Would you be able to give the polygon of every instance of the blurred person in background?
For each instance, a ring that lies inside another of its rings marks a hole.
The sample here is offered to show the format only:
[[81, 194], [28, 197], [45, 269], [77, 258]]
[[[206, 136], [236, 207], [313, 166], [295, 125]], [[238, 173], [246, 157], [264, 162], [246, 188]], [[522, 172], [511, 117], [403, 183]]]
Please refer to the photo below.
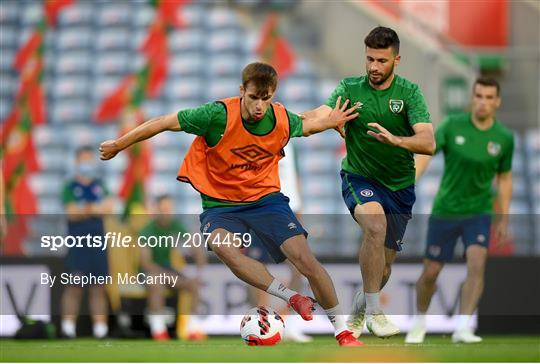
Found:
[[[160, 284], [150, 284], [146, 285], [151, 336], [156, 340], [169, 340], [169, 335], [167, 329], [164, 311], [166, 300], [167, 289], [169, 288], [180, 291], [180, 294], [190, 294], [187, 312], [196, 314], [199, 292], [201, 282], [199, 280], [207, 263], [207, 258], [203, 245], [196, 247], [192, 244], [192, 255], [197, 266], [196, 279], [188, 278], [181, 270], [185, 264], [185, 260], [178, 247], [162, 244], [152, 244], [153, 246], [140, 247], [140, 260], [141, 268], [149, 275], [155, 276], [162, 274], [179, 276], [176, 286], [168, 286]], [[171, 195], [161, 195], [156, 198], [155, 205], [155, 216], [140, 232], [140, 236], [151, 237], [171, 237], [175, 240], [179, 233], [184, 233], [188, 231], [174, 213], [174, 203]], [[187, 337], [182, 339], [196, 340], [206, 338], [204, 332], [199, 328], [195, 326], [193, 320], [188, 320]], [[179, 315], [189, 315], [185, 312], [178, 312]]]
[[[298, 167], [296, 153], [293, 145], [290, 142], [284, 149], [285, 157], [280, 161], [279, 168], [279, 172], [281, 183], [281, 192], [290, 198], [289, 205], [297, 217], [300, 217], [302, 206], [302, 201], [300, 191], [300, 183], [298, 175]], [[301, 325], [297, 322], [297, 318], [292, 316], [288, 305], [277, 311], [286, 319], [286, 326], [283, 339], [296, 342], [311, 342], [312, 338], [302, 332]], [[264, 263], [273, 263], [271, 256], [264, 249], [264, 245], [256, 238], [250, 247], [246, 249], [246, 253], [252, 258]], [[291, 290], [302, 292], [304, 285], [304, 281], [302, 276], [298, 270], [288, 261], [286, 261], [290, 271], [290, 278], [288, 284]], [[252, 306], [263, 305], [267, 304], [270, 297], [263, 291], [259, 290], [253, 286], [249, 286], [249, 302]]]
[[[112, 201], [109, 197], [109, 193], [103, 182], [98, 177], [98, 168], [93, 148], [89, 146], [83, 146], [76, 151], [75, 162], [75, 175], [73, 179], [67, 181], [63, 189], [62, 200], [67, 218], [68, 235], [73, 236], [105, 236], [103, 216], [112, 212]], [[107, 251], [99, 247], [89, 247], [85, 245], [81, 247], [76, 247], [69, 248], [65, 262], [66, 273], [70, 273], [76, 276], [108, 276], [108, 270]], [[70, 284], [64, 287], [61, 303], [62, 314], [61, 327], [61, 333], [65, 338], [76, 338], [76, 321], [80, 307], [83, 291], [81, 286]], [[104, 338], [108, 332], [108, 300], [104, 285], [90, 285], [89, 290], [89, 306], [93, 324], [93, 335], [97, 338]]]
[[[434, 201], [428, 228], [423, 272], [416, 283], [417, 311], [413, 326], [406, 338], [406, 343], [423, 343], [426, 332], [426, 315], [433, 295], [436, 289], [436, 279], [446, 263], [453, 259], [457, 239], [461, 236], [464, 246], [467, 269], [467, 277], [461, 291], [460, 312], [455, 330], [452, 336], [452, 341], [458, 343], [476, 343], [482, 341], [481, 337], [474, 335], [470, 325], [471, 318], [476, 309], [484, 288], [484, 273], [490, 239], [493, 210], [493, 195], [492, 186], [495, 179], [497, 187], [497, 201], [500, 208], [500, 215], [495, 216], [495, 233], [498, 242], [504, 242], [507, 235], [509, 211], [512, 192], [512, 174], [511, 170], [514, 144], [513, 133], [495, 118], [496, 112], [501, 103], [500, 87], [497, 81], [489, 78], [478, 78], [473, 85], [471, 112], [450, 116], [443, 120], [436, 131], [437, 152], [443, 151], [445, 163], [444, 171], [438, 192]], [[420, 178], [428, 166], [431, 156], [416, 156], [416, 179]]]
[[281, 105], [272, 102], [278, 81], [278, 74], [272, 66], [258, 61], [246, 66], [242, 72], [242, 82], [239, 89], [241, 95], [206, 104], [196, 109], [190, 109], [154, 118], [132, 130], [117, 140], [109, 140], [102, 143], [100, 149], [102, 160], [107, 160], [133, 144], [149, 138], [163, 131], [183, 131], [198, 135], [192, 144], [179, 171], [177, 179], [191, 184], [201, 194], [204, 212], [200, 216], [202, 232], [208, 234], [208, 246], [231, 270], [234, 274], [245, 282], [284, 300], [305, 320], [313, 320], [314, 300], [290, 289], [270, 274], [263, 264], [242, 254], [239, 246], [245, 246], [246, 241], [239, 241], [238, 235], [255, 234], [263, 241], [265, 248], [277, 263], [289, 259], [308, 280], [318, 302], [322, 306], [334, 328], [335, 337], [340, 346], [362, 346], [346, 327], [332, 280], [325, 269], [316, 259], [307, 243], [307, 233], [290, 208], [288, 198], [280, 193], [278, 162], [283, 156], [283, 149], [292, 137], [308, 136], [332, 128], [337, 128], [356, 116], [355, 107], [347, 108], [348, 100], [341, 105], [341, 96], [336, 102], [336, 107], [324, 117], [307, 117], [303, 119], [287, 110]]
[[390, 277], [392, 264], [398, 251], [402, 249], [402, 241], [408, 221], [412, 216], [412, 208], [415, 201], [415, 171], [413, 153], [433, 155], [435, 144], [430, 115], [423, 94], [418, 86], [395, 73], [395, 68], [400, 62], [399, 48], [400, 44], [399, 37], [393, 29], [379, 26], [373, 29], [364, 40], [366, 56], [365, 64], [366, 75], [346, 78], [342, 80], [325, 104], [314, 110], [304, 113], [305, 117], [329, 115], [339, 96], [357, 105], [359, 116], [338, 130], [345, 139], [347, 155], [342, 162], [342, 195], [351, 215], [363, 230], [363, 240], [360, 247], [359, 257], [363, 286], [354, 298], [352, 314], [347, 322], [350, 330], [358, 337], [366, 324], [369, 331], [379, 337], [389, 337], [399, 333], [399, 329], [387, 319], [380, 306], [380, 292]]

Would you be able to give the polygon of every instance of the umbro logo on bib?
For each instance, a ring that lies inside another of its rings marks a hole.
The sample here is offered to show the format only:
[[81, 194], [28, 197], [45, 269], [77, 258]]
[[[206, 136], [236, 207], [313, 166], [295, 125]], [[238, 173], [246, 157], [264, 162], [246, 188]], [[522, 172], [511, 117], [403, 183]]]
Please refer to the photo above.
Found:
[[391, 111], [396, 114], [400, 113], [403, 109], [404, 105], [404, 101], [402, 100], [389, 99], [389, 106]]

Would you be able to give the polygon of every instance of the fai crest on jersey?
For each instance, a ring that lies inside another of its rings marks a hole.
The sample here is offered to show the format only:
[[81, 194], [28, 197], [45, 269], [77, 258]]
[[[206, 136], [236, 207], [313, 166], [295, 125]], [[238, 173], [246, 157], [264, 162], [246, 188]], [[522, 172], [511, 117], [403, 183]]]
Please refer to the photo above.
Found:
[[401, 112], [404, 106], [404, 101], [402, 100], [398, 100], [390, 99], [389, 101], [389, 105], [390, 109], [393, 113], [397, 114]]
[[366, 197], [372, 197], [374, 193], [373, 192], [372, 190], [368, 189], [363, 189], [365, 190], [360, 191], [361, 196]]
[[487, 149], [488, 153], [492, 156], [498, 156], [501, 150], [501, 145], [497, 143], [493, 142], [489, 141], [491, 142], [488, 142]]

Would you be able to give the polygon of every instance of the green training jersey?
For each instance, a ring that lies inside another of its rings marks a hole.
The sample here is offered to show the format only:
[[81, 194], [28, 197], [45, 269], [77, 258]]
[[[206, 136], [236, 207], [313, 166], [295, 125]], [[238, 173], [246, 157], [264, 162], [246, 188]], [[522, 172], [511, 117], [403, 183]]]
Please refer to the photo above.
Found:
[[496, 174], [507, 172], [511, 170], [514, 142], [513, 135], [510, 130], [497, 121], [487, 130], [480, 130], [473, 124], [470, 112], [447, 117], [435, 131], [437, 151], [442, 151], [444, 155], [444, 171], [440, 186], [433, 205], [432, 214], [437, 215], [468, 215], [492, 212], [493, 198], [492, 183]]
[[[187, 232], [183, 224], [177, 220], [172, 220], [166, 224], [161, 224], [156, 220], [152, 220], [140, 231], [140, 236], [148, 237], [153, 236], [158, 238], [162, 236], [170, 236], [175, 242], [179, 233], [183, 233]], [[158, 244], [154, 247], [148, 247], [151, 249], [153, 262], [161, 266], [170, 267], [171, 263], [170, 255], [172, 247], [165, 244]]]
[[[187, 133], [205, 137], [208, 146], [213, 147], [219, 142], [226, 128], [227, 116], [225, 106], [219, 102], [212, 102], [193, 109], [180, 110], [177, 115], [181, 129]], [[269, 133], [274, 128], [276, 121], [275, 116], [271, 107], [269, 107], [264, 117], [259, 121], [255, 122], [251, 122], [243, 120], [243, 124], [247, 131], [255, 135], [264, 135]], [[290, 138], [303, 136], [303, 126], [302, 119], [296, 114], [287, 111], [290, 124]], [[201, 194], [203, 209], [215, 207], [229, 207], [232, 205], [244, 205], [258, 202], [258, 201], [247, 203], [237, 203], [218, 200], [205, 195]]]
[[337, 98], [341, 95], [343, 103], [348, 98], [351, 105], [357, 103], [361, 105], [357, 111], [360, 115], [345, 125], [346, 139], [345, 137], [347, 155], [342, 162], [342, 170], [357, 174], [381, 184], [393, 191], [400, 190], [415, 183], [415, 171], [413, 153], [401, 148], [384, 144], [367, 134], [368, 130], [378, 131], [367, 126], [368, 123], [377, 122], [395, 136], [414, 136], [412, 126], [417, 123], [431, 122], [430, 117], [423, 94], [417, 85], [395, 74], [395, 76], [390, 87], [384, 90], [377, 90], [370, 86], [368, 76], [344, 78], [339, 84], [325, 104], [334, 109]]

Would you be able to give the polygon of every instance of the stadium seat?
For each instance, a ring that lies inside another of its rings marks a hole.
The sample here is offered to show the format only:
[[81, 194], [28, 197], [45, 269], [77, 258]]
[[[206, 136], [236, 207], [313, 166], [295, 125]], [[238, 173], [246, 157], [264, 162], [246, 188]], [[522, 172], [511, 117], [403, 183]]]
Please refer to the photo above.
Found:
[[190, 76], [201, 76], [205, 73], [202, 72], [206, 65], [205, 59], [202, 53], [198, 52], [184, 52], [186, 53], [177, 54], [171, 57], [169, 64], [169, 77]]
[[13, 1], [4, 1], [0, 3], [0, 24], [5, 25], [11, 24], [15, 25], [19, 23], [20, 15], [21, 10], [20, 9], [17, 2]]
[[224, 30], [218, 30], [210, 32], [207, 36], [205, 44], [207, 51], [214, 53], [233, 52], [237, 53], [242, 51], [242, 35], [240, 31], [233, 29], [226, 29]]
[[95, 36], [95, 40], [94, 47], [96, 51], [101, 52], [108, 52], [118, 50], [125, 50], [128, 48], [131, 37], [132, 36], [128, 28], [118, 27], [120, 28], [106, 28], [98, 32]]
[[58, 27], [62, 28], [82, 25], [85, 26], [91, 26], [94, 18], [94, 6], [89, 2], [83, 2], [79, 1], [67, 7], [61, 11], [58, 17]]
[[132, 15], [130, 3], [118, 2], [107, 2], [96, 7], [97, 13], [95, 20], [95, 23], [98, 28], [101, 28], [115, 26], [122, 26], [129, 27]]
[[62, 144], [51, 144], [43, 149], [43, 147], [39, 148], [37, 154], [40, 165], [41, 171], [63, 173], [66, 171], [66, 165], [65, 160], [66, 150]]
[[279, 95], [283, 100], [287, 100], [287, 105], [291, 103], [299, 103], [304, 102], [309, 103], [313, 100], [315, 85], [310, 78], [289, 77], [282, 82], [278, 91]]
[[33, 2], [25, 4], [24, 9], [19, 15], [20, 25], [27, 28], [33, 28], [42, 20], [43, 16], [43, 8], [41, 2]]
[[58, 124], [70, 123], [79, 122], [90, 122], [90, 111], [88, 102], [84, 99], [70, 100], [61, 100], [57, 99], [49, 109], [49, 119], [51, 123]]
[[302, 162], [299, 166], [301, 173], [308, 176], [313, 174], [317, 174], [326, 173], [326, 174], [337, 173], [338, 171], [340, 160], [336, 158], [332, 152], [328, 150], [320, 150], [318, 151], [312, 151], [309, 153], [303, 153], [298, 156]]
[[13, 101], [8, 97], [1, 97], [0, 100], [0, 120], [4, 120], [9, 114], [10, 113], [13, 106]]
[[200, 79], [196, 77], [179, 77], [175, 78], [169, 78], [165, 87], [165, 91], [164, 95], [168, 98], [169, 102], [173, 100], [178, 100], [200, 98], [203, 92], [203, 86]]
[[137, 5], [132, 5], [134, 8], [133, 15], [131, 19], [132, 21], [132, 26], [136, 28], [143, 29], [147, 28], [150, 25], [154, 18], [155, 12], [154, 8], [152, 6], [148, 6], [148, 4], [139, 4]]
[[188, 29], [174, 30], [168, 35], [170, 51], [174, 53], [181, 53], [189, 51], [199, 51], [203, 49], [202, 45], [206, 42], [205, 35], [200, 29]]
[[238, 24], [239, 20], [235, 13], [228, 10], [228, 9], [220, 7], [215, 7], [210, 9], [206, 15], [206, 22], [208, 27], [213, 30], [225, 28], [238, 28]]
[[2, 24], [2, 31], [0, 31], [0, 46], [3, 52], [5, 50], [15, 50], [19, 46], [18, 35], [16, 26], [10, 26]]
[[232, 77], [227, 78], [220, 78], [220, 82], [214, 82], [209, 85], [208, 95], [204, 95], [209, 98], [204, 101], [213, 101], [232, 96], [238, 95], [239, 89], [240, 81], [238, 77]]
[[93, 42], [94, 33], [92, 32], [92, 28], [88, 27], [79, 26], [77, 27], [71, 27], [57, 30], [56, 35], [56, 42], [55, 40], [56, 49], [60, 52], [68, 50], [73, 50], [77, 49], [84, 50], [90, 50]]
[[183, 7], [181, 11], [181, 17], [186, 24], [190, 28], [198, 28], [202, 26], [203, 22], [206, 17], [206, 12], [204, 7], [197, 3], [190, 3]]
[[241, 62], [241, 58], [237, 54], [234, 53], [230, 54], [225, 54], [210, 58], [209, 62], [206, 63], [206, 67], [208, 75], [211, 79], [222, 77], [237, 77], [240, 75], [243, 68], [243, 64]]
[[[40, 196], [38, 200], [38, 213], [41, 215], [52, 215], [54, 214], [59, 215], [64, 213], [64, 208], [60, 196], [54, 197], [42, 197]], [[44, 255], [43, 249], [39, 249], [38, 251], [34, 252], [34, 254], [28, 254], [31, 255]], [[56, 231], [56, 235], [60, 233], [59, 231]]]
[[148, 119], [168, 113], [170, 113], [164, 107], [165, 104], [159, 99], [148, 99], [143, 102], [142, 108], [144, 112], [144, 119], [148, 120]]
[[64, 184], [64, 175], [63, 171], [60, 173], [50, 171], [33, 174], [30, 177], [30, 185], [33, 191], [41, 196], [61, 196], [62, 191]]
[[94, 73], [98, 75], [124, 75], [128, 73], [130, 65], [130, 58], [128, 53], [116, 51], [115, 52], [100, 53], [100, 56], [95, 60], [94, 67]]
[[74, 98], [84, 98], [84, 101], [87, 101], [88, 92], [90, 88], [89, 81], [87, 77], [81, 76], [73, 76], [67, 77], [57, 78], [53, 85], [52, 94], [51, 96], [57, 99]]
[[[14, 59], [16, 52], [14, 47], [10, 51], [6, 46], [5, 50], [3, 46], [2, 47], [2, 57], [0, 57], [0, 72], [3, 74], [10, 72], [14, 72], [14, 68], [12, 67]], [[2, 33], [1, 31], [0, 34]]]
[[0, 92], [0, 97], [10, 98], [12, 96], [17, 92], [17, 88], [19, 83], [18, 78], [12, 73], [2, 73], [0, 76], [0, 85], [1, 83]]
[[32, 133], [36, 147], [40, 148], [51, 147], [63, 147], [65, 144], [66, 138], [64, 134], [64, 129], [56, 126], [52, 124], [46, 124], [33, 127]]
[[95, 109], [100, 101], [109, 95], [111, 92], [117, 88], [122, 79], [122, 76], [101, 76], [97, 75], [93, 79], [92, 88], [90, 92], [91, 93], [92, 103]]
[[58, 76], [62, 75], [75, 74], [84, 74], [88, 73], [91, 67], [92, 61], [91, 53], [86, 51], [75, 51], [73, 52], [59, 52], [56, 58], [56, 61], [54, 65], [55, 71]]

